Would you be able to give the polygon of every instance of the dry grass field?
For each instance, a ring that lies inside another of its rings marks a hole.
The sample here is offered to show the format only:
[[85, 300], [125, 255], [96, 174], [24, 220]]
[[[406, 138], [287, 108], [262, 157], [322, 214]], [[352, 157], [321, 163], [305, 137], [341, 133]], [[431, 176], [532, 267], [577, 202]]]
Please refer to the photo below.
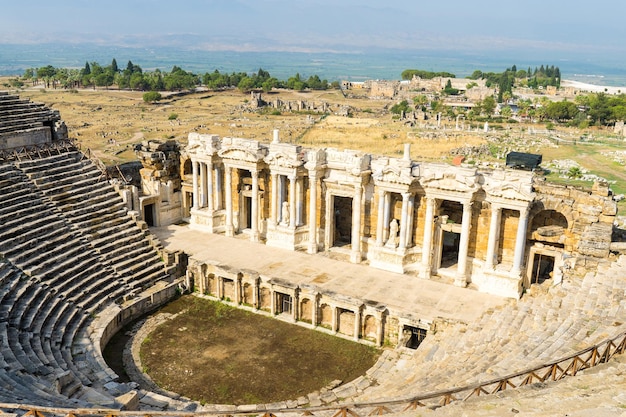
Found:
[[[175, 139], [185, 144], [190, 131], [254, 139], [267, 143], [271, 140], [273, 129], [279, 129], [282, 141], [310, 147], [328, 147], [358, 150], [378, 155], [401, 156], [404, 143], [411, 143], [411, 159], [418, 161], [452, 161], [450, 150], [468, 145], [475, 146], [487, 143], [486, 135], [479, 132], [480, 124], [475, 124], [472, 132], [455, 130], [455, 121], [446, 119], [437, 134], [428, 128], [412, 126], [393, 118], [388, 110], [396, 101], [343, 96], [339, 90], [297, 92], [285, 90], [262, 94], [265, 101], [301, 101], [319, 106], [324, 102], [331, 108], [328, 114], [312, 111], [278, 112], [271, 108], [252, 111], [249, 105], [250, 95], [236, 90], [199, 92], [183, 95], [167, 95], [157, 104], [144, 103], [142, 92], [97, 89], [58, 90], [29, 87], [16, 92], [22, 97], [46, 104], [59, 111], [69, 128], [70, 136], [77, 139], [83, 149], [90, 148], [107, 166], [135, 160], [134, 145], [144, 140], [160, 140]], [[561, 127], [542, 138], [524, 134], [527, 129], [546, 129], [543, 124], [504, 124], [489, 136], [508, 137], [502, 149], [511, 150], [526, 149], [530, 152], [543, 154], [544, 165], [554, 159], [570, 159], [578, 162], [582, 168], [615, 182], [612, 187], [617, 194], [626, 193], [625, 148], [623, 138], [616, 138], [609, 128], [591, 128], [584, 132], [569, 128]], [[547, 141], [547, 137], [560, 135], [571, 139], [556, 145]], [[571, 138], [579, 138], [582, 134], [595, 138], [591, 141], [572, 143]], [[338, 115], [341, 108], [350, 108], [350, 117]], [[553, 177], [551, 179], [566, 183], [570, 180]], [[626, 212], [625, 208], [620, 203], [620, 213]], [[524, 147], [525, 140], [535, 144]], [[590, 185], [574, 181], [570, 182], [576, 185]], [[0, 85], [7, 80], [0, 79]]]
[[382, 155], [397, 156], [402, 154], [404, 143], [412, 143], [412, 157], [417, 160], [437, 160], [448, 157], [449, 149], [467, 144], [476, 145], [485, 141], [481, 137], [469, 135], [451, 140], [420, 139], [420, 130], [395, 120], [386, 109], [394, 103], [388, 100], [370, 100], [366, 98], [345, 98], [338, 90], [302, 92], [284, 91], [263, 95], [267, 101], [281, 100], [285, 101], [328, 102], [333, 112], [342, 106], [349, 106], [352, 112], [351, 117], [331, 115], [327, 117], [315, 112], [284, 112], [276, 115], [271, 111], [252, 112], [246, 109], [250, 96], [237, 90], [200, 92], [181, 96], [168, 96], [156, 105], [143, 102], [142, 92], [85, 89], [69, 91], [33, 88], [17, 92], [23, 97], [46, 104], [59, 111], [69, 128], [70, 136], [77, 139], [83, 148], [89, 148], [108, 165], [134, 160], [133, 145], [145, 140], [158, 140], [175, 139], [184, 143], [190, 131], [255, 139], [268, 143], [271, 139], [273, 129], [279, 129], [282, 141], [301, 144], [308, 147], [330, 147], [359, 150]]

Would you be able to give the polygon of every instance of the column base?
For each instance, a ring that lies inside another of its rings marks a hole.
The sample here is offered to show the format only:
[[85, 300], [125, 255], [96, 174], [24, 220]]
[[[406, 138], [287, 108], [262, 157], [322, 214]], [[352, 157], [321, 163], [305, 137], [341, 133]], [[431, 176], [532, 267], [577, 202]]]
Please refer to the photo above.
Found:
[[467, 281], [465, 276], [461, 277], [456, 277], [454, 280], [454, 286], [455, 286], [463, 288], [467, 287]]
[[353, 263], [361, 263], [362, 259], [362, 255], [361, 252], [351, 252], [350, 255], [350, 262]]
[[316, 254], [318, 251], [318, 247], [317, 243], [314, 244], [310, 243], [307, 249], [307, 253], [312, 254]]
[[418, 277], [421, 279], [431, 279], [431, 277], [430, 268], [425, 268], [419, 272]]
[[234, 231], [234, 227], [233, 226], [229, 226], [227, 225], [225, 229], [225, 236], [229, 237], [233, 237], [235, 235]]

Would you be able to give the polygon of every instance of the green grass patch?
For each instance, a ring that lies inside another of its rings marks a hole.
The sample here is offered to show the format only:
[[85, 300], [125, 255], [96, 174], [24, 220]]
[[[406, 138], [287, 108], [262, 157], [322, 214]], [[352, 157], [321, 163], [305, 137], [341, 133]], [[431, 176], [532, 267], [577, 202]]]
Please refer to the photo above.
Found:
[[350, 381], [365, 373], [376, 361], [380, 351], [372, 347], [239, 309], [217, 302], [189, 295], [181, 297], [160, 310], [172, 313], [183, 312], [175, 318], [161, 325], [143, 343], [141, 349], [142, 363], [153, 380], [164, 388], [205, 403], [224, 403], [233, 404], [266, 403], [297, 398], [326, 386], [334, 380]]

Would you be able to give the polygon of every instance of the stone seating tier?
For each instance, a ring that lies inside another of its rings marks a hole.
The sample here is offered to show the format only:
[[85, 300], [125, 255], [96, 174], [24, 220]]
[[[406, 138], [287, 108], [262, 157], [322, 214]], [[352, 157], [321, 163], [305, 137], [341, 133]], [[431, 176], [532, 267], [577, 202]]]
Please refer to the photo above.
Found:
[[567, 280], [557, 287], [536, 287], [519, 301], [510, 301], [506, 307], [487, 312], [475, 323], [459, 324], [426, 338], [409, 360], [411, 365], [399, 362], [363, 394], [359, 395], [355, 400], [370, 400], [382, 396], [393, 397], [448, 388], [465, 385], [495, 378], [547, 363], [554, 359], [564, 357], [626, 330], [626, 301], [624, 303], [626, 258], [621, 257], [619, 261], [589, 273], [581, 280]]
[[[114, 302], [167, 276], [163, 264], [144, 233], [126, 213], [125, 205], [119, 196], [107, 182], [101, 181], [100, 172], [93, 163], [77, 152], [68, 152], [50, 157], [0, 165], [0, 249], [0, 336], [2, 343], [0, 350], [0, 366], [6, 370], [0, 378], [0, 400], [18, 399], [43, 405], [89, 405], [80, 399], [82, 390], [99, 382], [97, 375], [100, 370], [77, 365], [71, 350], [75, 338], [87, 326], [93, 314]], [[130, 262], [124, 251], [134, 257]]]

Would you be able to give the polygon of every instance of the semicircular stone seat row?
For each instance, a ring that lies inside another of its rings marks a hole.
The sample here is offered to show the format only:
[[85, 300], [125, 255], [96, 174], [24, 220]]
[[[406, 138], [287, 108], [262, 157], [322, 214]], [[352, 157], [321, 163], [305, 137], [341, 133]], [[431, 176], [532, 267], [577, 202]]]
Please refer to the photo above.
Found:
[[354, 396], [353, 400], [359, 401], [421, 394], [495, 379], [543, 365], [575, 353], [626, 331], [626, 257], [622, 256], [618, 260], [587, 274], [583, 279], [568, 279], [560, 285], [551, 287], [547, 290], [525, 295], [521, 300], [512, 300], [502, 308], [488, 311], [477, 322], [455, 325], [425, 339], [417, 350], [409, 356], [405, 354], [384, 372], [377, 375], [367, 390]]
[[121, 198], [103, 177], [97, 167], [79, 151], [70, 151], [48, 157], [0, 164], [0, 402], [21, 402], [55, 406], [91, 406], [95, 397], [99, 404], [112, 404], [112, 396], [89, 387], [102, 387], [97, 368], [80, 361], [73, 349], [73, 341], [98, 312], [110, 305], [167, 277], [164, 265], [145, 233], [128, 214]]

